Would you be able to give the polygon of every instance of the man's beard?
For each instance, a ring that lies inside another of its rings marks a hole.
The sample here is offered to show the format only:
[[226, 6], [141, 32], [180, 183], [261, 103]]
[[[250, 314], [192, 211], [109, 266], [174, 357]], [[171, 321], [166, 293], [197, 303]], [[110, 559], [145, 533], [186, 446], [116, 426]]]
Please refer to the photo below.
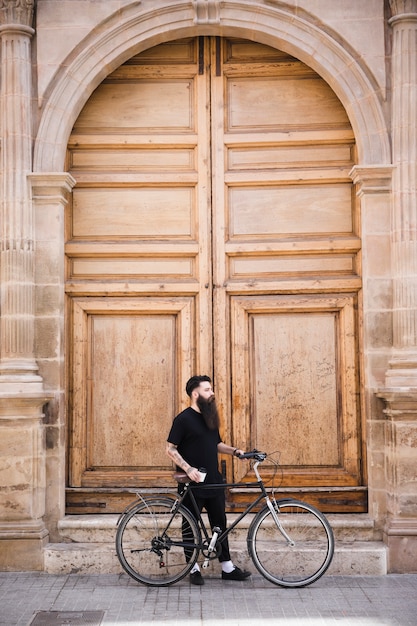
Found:
[[200, 394], [197, 400], [197, 405], [202, 415], [207, 426], [211, 430], [215, 430], [219, 428], [219, 422], [220, 424], [219, 416], [214, 396], [212, 396], [208, 399], [204, 399]]

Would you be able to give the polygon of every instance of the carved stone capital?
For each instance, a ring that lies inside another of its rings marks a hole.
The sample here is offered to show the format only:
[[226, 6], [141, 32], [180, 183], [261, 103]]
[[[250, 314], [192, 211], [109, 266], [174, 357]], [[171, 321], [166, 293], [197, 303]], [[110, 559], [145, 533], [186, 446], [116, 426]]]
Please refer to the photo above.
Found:
[[35, 0], [0, 0], [0, 25], [19, 24], [26, 26], [32, 26], [34, 10]]
[[392, 15], [391, 19], [389, 21], [390, 25], [394, 26], [393, 25], [399, 22], [406, 21], [417, 21], [417, 0], [390, 0], [390, 4]]
[[393, 167], [385, 165], [374, 165], [370, 166], [354, 166], [349, 174], [354, 184], [357, 185], [357, 195], [360, 196], [367, 194], [384, 193], [388, 193], [391, 191], [392, 175]]
[[377, 397], [385, 401], [386, 408], [383, 410], [386, 419], [392, 421], [412, 422], [417, 423], [417, 390], [415, 387], [405, 388], [396, 388], [394, 387], [383, 389], [376, 393]]

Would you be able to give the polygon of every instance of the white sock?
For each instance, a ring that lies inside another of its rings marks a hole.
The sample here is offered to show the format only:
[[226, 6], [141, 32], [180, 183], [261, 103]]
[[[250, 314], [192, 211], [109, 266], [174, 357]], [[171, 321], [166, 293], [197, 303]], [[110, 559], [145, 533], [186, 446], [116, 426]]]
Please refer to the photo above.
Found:
[[222, 569], [223, 572], [227, 573], [231, 573], [235, 568], [232, 561], [231, 560], [229, 561], [223, 562], [221, 563]]
[[199, 572], [200, 570], [200, 568], [198, 564], [196, 563], [193, 567], [190, 573], [191, 574], [196, 573], [194, 572]]

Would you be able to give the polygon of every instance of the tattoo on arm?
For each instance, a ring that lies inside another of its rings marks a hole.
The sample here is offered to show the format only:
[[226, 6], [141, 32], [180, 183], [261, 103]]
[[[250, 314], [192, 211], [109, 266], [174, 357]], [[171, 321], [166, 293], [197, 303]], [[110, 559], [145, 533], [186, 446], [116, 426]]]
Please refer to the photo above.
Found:
[[168, 456], [172, 459], [175, 464], [180, 467], [186, 472], [188, 472], [189, 471], [191, 466], [187, 463], [179, 453], [176, 446], [174, 444], [168, 443], [167, 446], [167, 452]]

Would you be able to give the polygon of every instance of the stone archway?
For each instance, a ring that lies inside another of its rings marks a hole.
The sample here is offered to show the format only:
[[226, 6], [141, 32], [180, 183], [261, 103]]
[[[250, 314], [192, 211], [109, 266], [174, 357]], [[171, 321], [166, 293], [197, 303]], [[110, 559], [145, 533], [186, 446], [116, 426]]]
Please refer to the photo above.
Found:
[[81, 109], [93, 91], [108, 74], [131, 56], [162, 41], [203, 34], [238, 36], [282, 49], [309, 65], [327, 81], [346, 109], [356, 136], [360, 165], [377, 165], [390, 163], [390, 148], [383, 112], [370, 80], [365, 71], [351, 55], [326, 33], [315, 25], [294, 15], [292, 11], [269, 6], [256, 2], [247, 7], [231, 0], [220, 5], [214, 1], [212, 13], [197, 10], [200, 3], [185, 7], [176, 3], [169, 7], [147, 11], [138, 6], [134, 14], [132, 8], [116, 14], [85, 40], [77, 56], [69, 60], [50, 89], [40, 123], [34, 151], [34, 172], [59, 172], [63, 170], [67, 141], [73, 125]]
[[[367, 72], [349, 52], [316, 25], [294, 14], [293, 10], [256, 2], [246, 6], [233, 0], [220, 3], [208, 2], [212, 9], [210, 15], [201, 10], [202, 3], [172, 3], [171, 7], [150, 10], [135, 4], [116, 14], [89, 35], [71, 56], [56, 77], [46, 95], [35, 145], [32, 184], [35, 203], [39, 212], [45, 211], [49, 218], [48, 224], [52, 225], [51, 214], [56, 211], [56, 231], [47, 233], [54, 241], [51, 245], [52, 262], [57, 268], [57, 285], [62, 289], [63, 277], [63, 243], [62, 226], [65, 198], [75, 181], [68, 175], [63, 173], [68, 140], [74, 123], [84, 105], [94, 90], [108, 74], [133, 55], [164, 41], [191, 36], [221, 34], [254, 40], [285, 51], [309, 65], [328, 82], [348, 113], [355, 135], [358, 152], [358, 166], [353, 174], [354, 181], [360, 187], [361, 201], [364, 207], [369, 200], [371, 206], [374, 193], [389, 193], [389, 177], [390, 150], [388, 135], [382, 108]], [[58, 493], [61, 509], [48, 513], [49, 520], [63, 515], [64, 463], [64, 447], [54, 449], [52, 462], [60, 465]], [[63, 307], [57, 314], [57, 324], [62, 329], [64, 316]], [[61, 416], [60, 429], [64, 430], [64, 421]], [[63, 415], [64, 409], [61, 405], [58, 412]], [[51, 493], [50, 501], [56, 500]], [[62, 392], [63, 386], [56, 392]]]

